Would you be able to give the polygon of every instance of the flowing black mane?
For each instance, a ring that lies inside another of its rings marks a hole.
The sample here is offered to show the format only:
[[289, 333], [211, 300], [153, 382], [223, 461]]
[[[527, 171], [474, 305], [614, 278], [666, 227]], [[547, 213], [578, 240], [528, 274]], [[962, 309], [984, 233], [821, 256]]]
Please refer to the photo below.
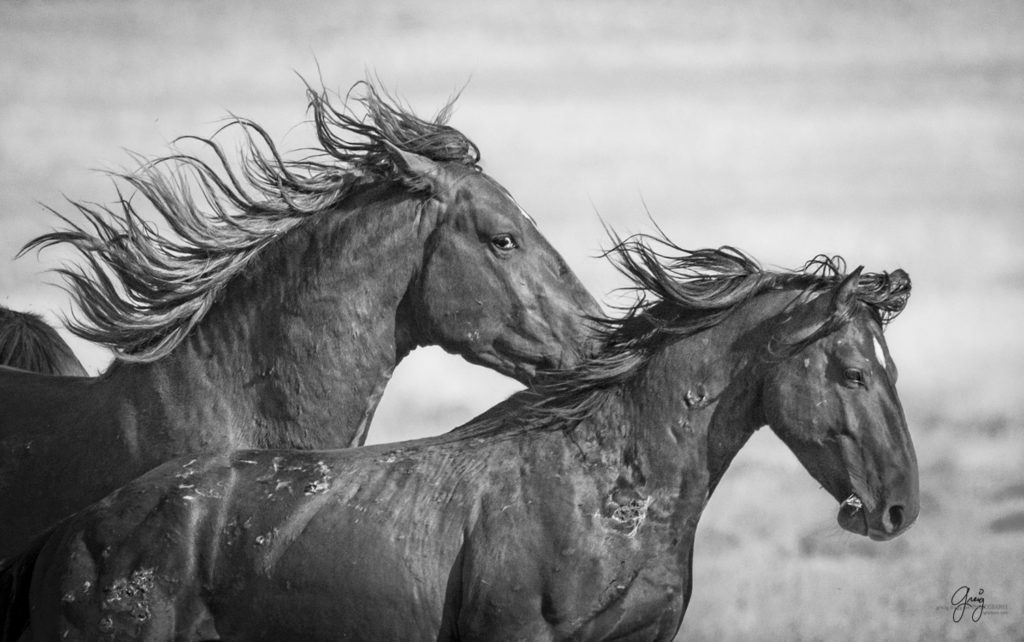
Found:
[[135, 172], [110, 174], [151, 203], [169, 233], [142, 219], [119, 187], [117, 204], [108, 206], [70, 201], [89, 224], [80, 226], [54, 211], [69, 227], [32, 239], [21, 252], [67, 242], [84, 256], [84, 265], [60, 268], [80, 313], [67, 320], [70, 331], [88, 340], [109, 346], [125, 360], [153, 361], [172, 351], [204, 316], [229, 280], [246, 268], [267, 244], [312, 216], [335, 208], [357, 189], [378, 181], [397, 181], [414, 193], [428, 189], [428, 181], [402, 174], [395, 149], [418, 154], [438, 162], [454, 162], [479, 171], [479, 149], [466, 136], [446, 124], [456, 99], [451, 99], [430, 122], [419, 118], [373, 82], [357, 82], [339, 108], [332, 105], [325, 90], [306, 89], [319, 146], [302, 159], [286, 160], [264, 129], [248, 119], [233, 117], [214, 136], [230, 126], [242, 130], [245, 142], [239, 163], [234, 168], [222, 146], [211, 138], [186, 136], [177, 140], [195, 140], [217, 158], [212, 164], [192, 154], [178, 153], [149, 160], [134, 155], [140, 166]]
[[[664, 237], [640, 234], [623, 239], [613, 236], [614, 246], [607, 253], [619, 271], [630, 280], [638, 299], [621, 318], [600, 320], [601, 348], [596, 355], [570, 371], [554, 373], [531, 389], [515, 396], [514, 412], [521, 417], [520, 425], [571, 424], [591, 414], [605, 397], [602, 393], [636, 375], [656, 352], [666, 344], [716, 326], [739, 305], [766, 291], [790, 289], [803, 296], [836, 289], [846, 277], [846, 261], [840, 256], [817, 255], [798, 270], [765, 270], [755, 259], [733, 247], [693, 250], [682, 249]], [[910, 295], [912, 281], [903, 269], [890, 272], [858, 274], [856, 299], [873, 311], [883, 327], [903, 310]], [[777, 344], [773, 355], [781, 358], [830, 333], [848, 320], [840, 311], [835, 311], [799, 343]], [[502, 412], [503, 404], [465, 427], [465, 432], [486, 432], [509, 417]]]

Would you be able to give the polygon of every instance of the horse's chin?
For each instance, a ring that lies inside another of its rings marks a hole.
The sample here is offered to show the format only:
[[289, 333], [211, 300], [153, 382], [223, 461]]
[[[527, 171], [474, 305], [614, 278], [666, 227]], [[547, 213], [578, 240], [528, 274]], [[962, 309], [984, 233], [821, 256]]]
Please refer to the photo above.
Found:
[[480, 361], [504, 375], [515, 379], [526, 386], [531, 386], [539, 382], [544, 381], [575, 365], [579, 360], [568, 358], [564, 355], [548, 355], [539, 357], [533, 356], [524, 351], [517, 352], [506, 347], [501, 353], [496, 352], [485, 356]]
[[490, 365], [496, 371], [506, 376], [510, 377], [527, 386], [529, 386], [535, 382], [539, 370], [544, 370], [543, 366], [539, 367], [536, 363], [532, 363], [522, 360], [516, 362], [496, 355]]
[[533, 357], [529, 352], [523, 350], [516, 351], [504, 345], [499, 348], [488, 346], [482, 348], [478, 345], [468, 347], [464, 346], [441, 345], [449, 353], [463, 356], [470, 363], [487, 368], [514, 379], [525, 385], [530, 385], [536, 378], [538, 371], [545, 370], [549, 359]]
[[526, 385], [529, 385], [535, 382], [538, 370], [536, 366], [531, 364], [521, 364], [514, 367], [509, 375], [518, 381]]

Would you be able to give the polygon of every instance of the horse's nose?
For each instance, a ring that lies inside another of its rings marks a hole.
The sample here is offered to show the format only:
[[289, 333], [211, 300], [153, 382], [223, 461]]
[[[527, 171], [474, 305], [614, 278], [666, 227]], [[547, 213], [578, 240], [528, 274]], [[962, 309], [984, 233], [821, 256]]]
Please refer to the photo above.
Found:
[[904, 524], [904, 509], [902, 505], [895, 504], [891, 506], [883, 513], [882, 520], [882, 524], [883, 528], [887, 534], [893, 534], [899, 532], [902, 528]]

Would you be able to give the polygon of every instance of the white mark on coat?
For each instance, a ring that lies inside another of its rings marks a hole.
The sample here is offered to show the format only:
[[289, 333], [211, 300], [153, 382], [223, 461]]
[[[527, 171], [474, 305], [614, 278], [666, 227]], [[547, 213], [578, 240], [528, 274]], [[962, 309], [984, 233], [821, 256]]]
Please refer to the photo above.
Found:
[[876, 357], [883, 370], [886, 369], [886, 360], [885, 356], [884, 351], [877, 337], [873, 337], [873, 344]]

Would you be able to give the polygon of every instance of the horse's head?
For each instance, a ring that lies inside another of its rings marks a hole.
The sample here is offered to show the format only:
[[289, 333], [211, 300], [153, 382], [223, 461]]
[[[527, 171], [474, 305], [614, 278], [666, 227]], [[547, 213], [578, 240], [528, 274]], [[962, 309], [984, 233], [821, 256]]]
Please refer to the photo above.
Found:
[[786, 345], [781, 359], [770, 367], [764, 390], [766, 420], [817, 481], [841, 504], [837, 521], [846, 530], [878, 540], [889, 540], [907, 529], [916, 520], [919, 510], [917, 461], [906, 421], [895, 387], [897, 373], [885, 342], [879, 315], [859, 290], [861, 279], [887, 280], [881, 290], [905, 299], [911, 283], [902, 269], [888, 275], [861, 277], [859, 268], [831, 293], [820, 294], [811, 301], [794, 307], [778, 329], [780, 343]]
[[486, 174], [458, 163], [438, 162], [407, 152], [396, 150], [399, 165], [411, 185], [429, 189], [430, 198], [420, 210], [420, 226], [428, 238], [422, 269], [409, 295], [420, 343], [434, 343], [477, 364], [488, 366], [526, 383], [539, 371], [573, 366], [588, 349], [592, 336], [587, 317], [601, 314], [599, 306], [509, 193]]

